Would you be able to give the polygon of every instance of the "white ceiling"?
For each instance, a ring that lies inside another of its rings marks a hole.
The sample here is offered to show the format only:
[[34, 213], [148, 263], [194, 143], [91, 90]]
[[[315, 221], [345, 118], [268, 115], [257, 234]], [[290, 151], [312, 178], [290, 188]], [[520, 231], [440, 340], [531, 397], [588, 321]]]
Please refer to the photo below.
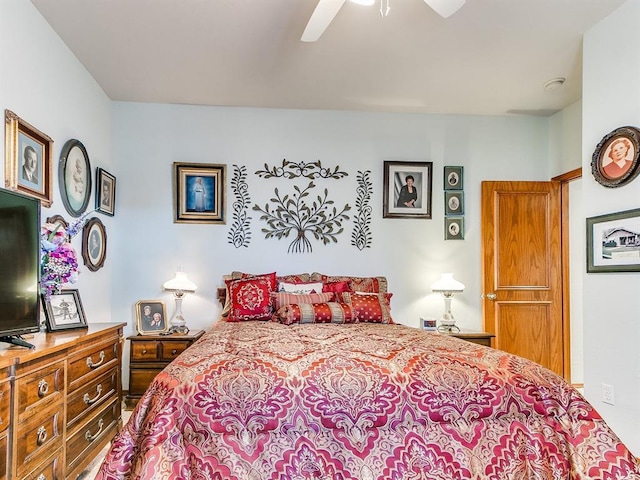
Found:
[[[390, 0], [390, 15], [381, 18], [379, 0], [371, 7], [347, 2], [316, 43], [303, 43], [299, 39], [318, 0], [30, 0], [113, 101], [123, 101], [261, 107], [500, 115], [510, 113], [549, 115], [580, 99], [582, 34], [625, 0], [470, 0], [448, 20], [440, 17], [422, 0]], [[563, 87], [549, 93], [542, 86], [553, 77], [567, 77]]]

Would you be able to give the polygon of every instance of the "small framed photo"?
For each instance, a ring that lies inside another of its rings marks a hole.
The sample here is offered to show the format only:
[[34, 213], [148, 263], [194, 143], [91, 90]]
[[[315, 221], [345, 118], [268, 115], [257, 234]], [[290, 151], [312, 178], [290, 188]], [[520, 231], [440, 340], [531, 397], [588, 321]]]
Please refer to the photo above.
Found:
[[105, 170], [101, 168], [96, 168], [96, 185], [95, 206], [96, 210], [110, 216], [114, 216], [115, 208], [116, 178]]
[[169, 330], [169, 325], [166, 319], [166, 311], [164, 302], [156, 300], [141, 300], [136, 303], [135, 309], [136, 313], [136, 322], [137, 330], [140, 335], [157, 334], [165, 333]]
[[634, 127], [625, 126], [614, 130], [605, 136], [597, 146], [592, 157], [591, 167], [593, 176], [597, 182], [606, 187], [620, 187], [632, 181], [640, 172], [640, 131]]
[[640, 208], [617, 213], [602, 215], [586, 219], [587, 231], [587, 273], [614, 272], [640, 272]]
[[43, 207], [51, 207], [53, 200], [52, 187], [53, 143], [52, 139], [22, 119], [12, 111], [5, 109], [5, 184], [7, 188], [39, 199]]
[[444, 190], [463, 190], [463, 166], [444, 166]]
[[209, 223], [226, 224], [225, 207], [225, 193], [226, 165], [210, 164], [173, 163], [174, 213], [174, 223]]
[[89, 270], [94, 272], [103, 267], [106, 258], [107, 244], [107, 238], [105, 226], [98, 218], [94, 217], [87, 221], [83, 228], [82, 251], [82, 255], [85, 265]]
[[79, 140], [71, 139], [66, 142], [62, 149], [60, 159], [58, 176], [60, 192], [64, 206], [68, 213], [74, 217], [79, 217], [86, 209], [88, 205], [92, 187], [91, 168], [88, 154], [84, 146]]
[[87, 324], [84, 311], [78, 289], [66, 289], [57, 294], [52, 294], [47, 301], [45, 294], [41, 295], [41, 299], [44, 306], [45, 317], [48, 331], [52, 331], [81, 328], [86, 328]]
[[460, 240], [464, 239], [464, 217], [445, 217], [445, 240]]
[[384, 161], [383, 208], [383, 218], [411, 218], [428, 219], [432, 218], [432, 172], [433, 166], [432, 162], [418, 162]]
[[445, 191], [445, 215], [460, 215], [464, 213], [464, 193], [461, 191]]

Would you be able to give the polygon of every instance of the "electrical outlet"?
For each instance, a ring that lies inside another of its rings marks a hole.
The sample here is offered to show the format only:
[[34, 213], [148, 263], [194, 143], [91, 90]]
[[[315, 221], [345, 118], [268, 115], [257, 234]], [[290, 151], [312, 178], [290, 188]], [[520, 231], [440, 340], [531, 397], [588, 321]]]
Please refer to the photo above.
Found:
[[602, 385], [601, 383], [601, 390], [602, 402], [605, 403], [612, 405], [615, 405], [614, 388], [613, 386], [609, 385], [603, 383]]

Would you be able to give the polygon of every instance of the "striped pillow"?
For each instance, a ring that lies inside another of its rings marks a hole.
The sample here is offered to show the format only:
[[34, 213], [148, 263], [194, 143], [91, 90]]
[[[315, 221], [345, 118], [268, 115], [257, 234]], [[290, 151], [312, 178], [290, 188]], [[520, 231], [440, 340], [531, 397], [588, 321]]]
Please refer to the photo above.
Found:
[[308, 304], [293, 304], [285, 305], [276, 311], [272, 317], [272, 321], [288, 325], [299, 323], [301, 324], [318, 323], [356, 323], [357, 321], [354, 310], [351, 305], [333, 302], [328, 303]]
[[292, 304], [313, 304], [331, 302], [334, 298], [334, 292], [299, 294], [284, 292], [271, 292], [271, 296], [275, 310], [279, 310], [282, 306]]

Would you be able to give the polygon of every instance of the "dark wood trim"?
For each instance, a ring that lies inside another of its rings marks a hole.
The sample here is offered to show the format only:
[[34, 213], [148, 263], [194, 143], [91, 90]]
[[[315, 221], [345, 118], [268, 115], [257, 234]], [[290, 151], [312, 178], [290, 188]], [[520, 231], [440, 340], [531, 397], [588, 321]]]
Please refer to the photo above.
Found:
[[578, 168], [570, 171], [552, 178], [550, 179], [553, 181], [567, 182], [578, 179], [582, 177], [582, 167]]

